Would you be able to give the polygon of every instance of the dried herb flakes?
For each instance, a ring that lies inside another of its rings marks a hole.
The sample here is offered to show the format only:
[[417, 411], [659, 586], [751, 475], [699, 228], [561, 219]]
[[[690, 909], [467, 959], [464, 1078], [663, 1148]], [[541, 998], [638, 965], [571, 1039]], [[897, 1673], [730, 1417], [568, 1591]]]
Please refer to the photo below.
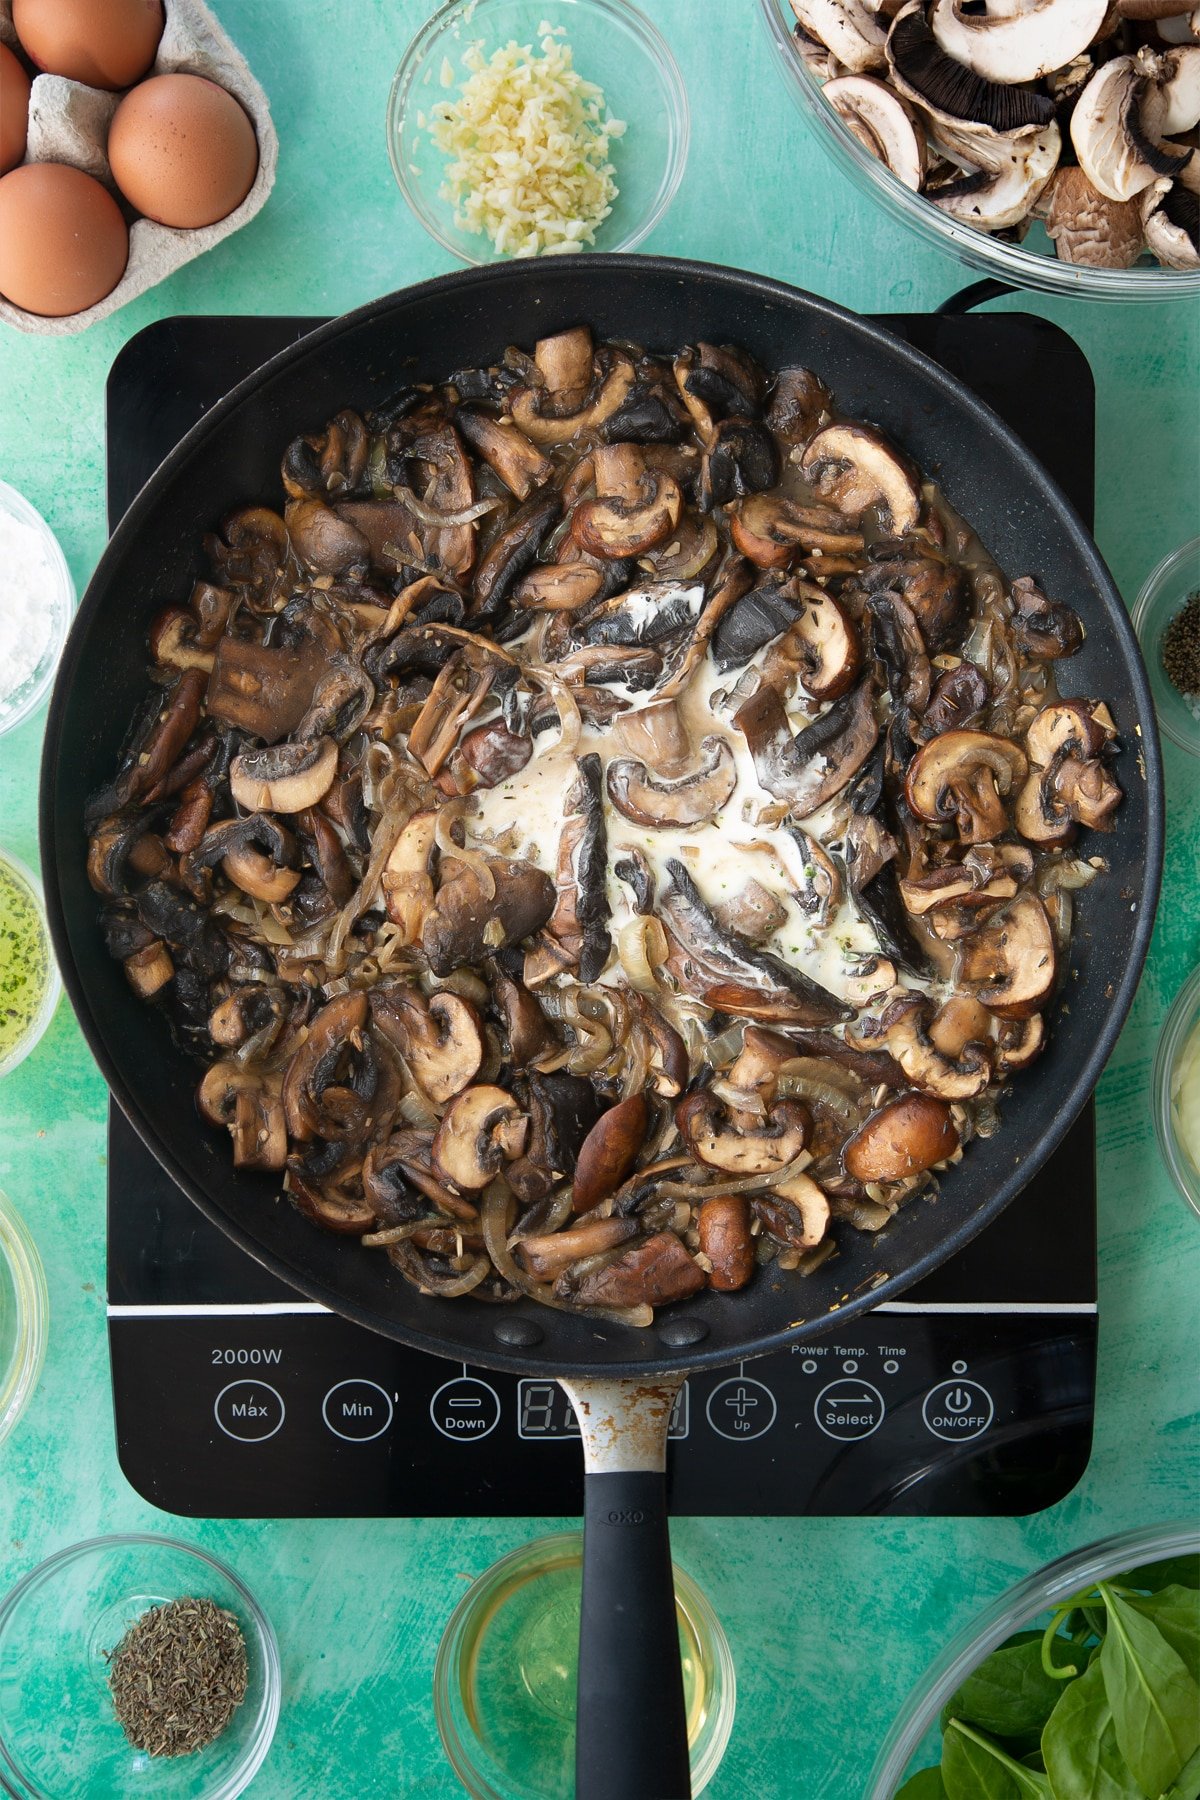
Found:
[[182, 1598], [148, 1610], [133, 1624], [110, 1657], [108, 1682], [117, 1718], [132, 1746], [153, 1756], [181, 1756], [204, 1749], [225, 1730], [247, 1690], [248, 1662], [245, 1642], [237, 1618], [208, 1599]]

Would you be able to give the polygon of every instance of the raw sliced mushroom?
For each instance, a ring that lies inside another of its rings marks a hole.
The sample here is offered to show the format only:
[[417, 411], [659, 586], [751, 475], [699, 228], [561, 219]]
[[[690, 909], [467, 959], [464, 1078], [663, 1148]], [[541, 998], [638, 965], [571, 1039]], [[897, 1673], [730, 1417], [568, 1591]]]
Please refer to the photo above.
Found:
[[487, 1084], [470, 1087], [452, 1100], [432, 1141], [432, 1162], [435, 1173], [461, 1192], [471, 1193], [485, 1188], [505, 1164], [521, 1156], [528, 1133], [529, 1118], [505, 1090]]
[[827, 82], [822, 91], [824, 96], [859, 142], [909, 188], [919, 192], [923, 182], [928, 161], [924, 133], [912, 108], [883, 82], [866, 75], [847, 75]]
[[848, 516], [857, 517], [870, 507], [876, 508], [883, 529], [900, 537], [918, 523], [921, 501], [919, 482], [909, 464], [878, 431], [861, 424], [836, 424], [825, 427], [810, 440], [800, 464], [821, 497]]
[[975, 6], [971, 0], [935, 0], [928, 15], [932, 34], [943, 51], [950, 57], [990, 81], [1005, 84], [1032, 82], [1067, 65], [1093, 42], [1108, 9], [1108, 0], [1010, 0], [999, 6]]
[[885, 67], [884, 46], [886, 34], [879, 21], [879, 15], [861, 0], [790, 0], [793, 11], [801, 27], [828, 50], [846, 70], [858, 74]]
[[1042, 1008], [1053, 991], [1057, 972], [1057, 959], [1053, 931], [1044, 906], [1034, 893], [1024, 893], [989, 919], [961, 943], [961, 978], [974, 987], [981, 1003], [1004, 1018], [1021, 1019]]
[[919, 751], [911, 764], [904, 784], [908, 803], [917, 817], [933, 822], [953, 822], [962, 842], [974, 844], [987, 843], [1004, 832], [1008, 824], [1004, 799], [1015, 783], [1023, 779], [1029, 767], [1024, 753], [1009, 740], [989, 733], [965, 730], [942, 733]]
[[894, 16], [885, 47], [893, 83], [902, 95], [935, 118], [972, 123], [991, 133], [1013, 133], [1027, 127], [1044, 128], [1053, 122], [1056, 105], [1050, 96], [1017, 85], [988, 80], [946, 53], [938, 43], [925, 16], [924, 0], [909, 0]]
[[243, 753], [234, 759], [230, 769], [230, 784], [234, 799], [241, 807], [253, 812], [298, 813], [317, 805], [332, 785], [337, 770], [338, 745], [329, 737], [311, 742], [283, 743]]
[[[975, 167], [966, 158], [966, 173], [930, 190], [929, 198], [941, 210], [984, 231], [995, 232], [1017, 226], [1031, 213], [1058, 166], [1062, 140], [1056, 123], [1040, 131], [1022, 133], [1004, 142], [1005, 150], [1001, 168]], [[931, 133], [935, 143], [945, 148], [945, 134], [936, 125]], [[971, 152], [984, 153], [984, 139], [970, 145]]]
[[1189, 189], [1181, 180], [1169, 181], [1161, 178], [1148, 186], [1139, 197], [1138, 208], [1146, 245], [1164, 267], [1182, 270], [1192, 270], [1200, 267], [1200, 193]]
[[1162, 142], [1162, 122], [1167, 112], [1161, 65], [1157, 58], [1147, 61], [1140, 52], [1137, 56], [1121, 56], [1105, 64], [1090, 81], [1071, 116], [1071, 137], [1081, 167], [1095, 188], [1113, 202], [1133, 199], [1160, 177], [1176, 177], [1195, 153], [1188, 147]]
[[1104, 268], [1129, 268], [1135, 263], [1143, 247], [1143, 223], [1136, 201], [1113, 201], [1095, 189], [1082, 168], [1074, 165], [1057, 169], [1037, 208], [1045, 217], [1047, 234], [1054, 243], [1059, 260], [1076, 265]]
[[710, 820], [730, 800], [737, 783], [736, 763], [729, 741], [722, 735], [711, 735], [702, 739], [696, 761], [669, 779], [658, 777], [642, 762], [631, 759], [616, 759], [607, 765], [606, 784], [609, 800], [626, 819], [643, 827], [687, 827]]

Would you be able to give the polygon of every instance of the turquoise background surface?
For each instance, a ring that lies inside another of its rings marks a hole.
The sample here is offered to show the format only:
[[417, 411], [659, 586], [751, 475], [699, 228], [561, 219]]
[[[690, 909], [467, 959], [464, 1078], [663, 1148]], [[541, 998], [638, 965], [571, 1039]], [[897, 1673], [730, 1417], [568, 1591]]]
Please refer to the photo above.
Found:
[[[1168, 855], [1159, 925], [1134, 1012], [1099, 1089], [1101, 1343], [1096, 1450], [1080, 1487], [1051, 1512], [1023, 1521], [679, 1520], [675, 1556], [705, 1587], [731, 1638], [740, 1687], [737, 1725], [712, 1800], [857, 1800], [889, 1720], [944, 1638], [1013, 1580], [1050, 1557], [1124, 1527], [1181, 1517], [1197, 1503], [1197, 1308], [1200, 1232], [1158, 1160], [1150, 1118], [1149, 1073], [1156, 1036], [1172, 996], [1200, 955], [1200, 765], [1167, 744]], [[452, 1796], [460, 1791], [434, 1733], [429, 1684], [439, 1633], [467, 1580], [548, 1521], [175, 1522], [138, 1499], [119, 1472], [112, 1439], [104, 1310], [105, 1091], [65, 1002], [38, 1051], [0, 1087], [0, 1183], [26, 1218], [47, 1265], [52, 1328], [45, 1372], [30, 1409], [0, 1453], [0, 1589], [54, 1549], [91, 1534], [132, 1529], [173, 1531], [225, 1555], [259, 1595], [280, 1634], [285, 1706], [273, 1750], [252, 1790], [257, 1800], [328, 1796]], [[258, 220], [115, 316], [79, 337], [55, 342], [0, 329], [0, 476], [22, 490], [56, 529], [81, 591], [104, 543], [103, 383], [116, 351], [148, 321], [177, 312], [333, 313], [452, 266], [406, 211], [387, 165], [382, 125], [390, 73], [427, 10], [423, 0], [215, 0], [214, 8], [267, 88], [281, 141], [278, 187]], [[763, 271], [865, 312], [932, 308], [974, 276], [894, 225], [836, 171], [793, 108], [752, 0], [648, 0], [684, 71], [694, 115], [692, 155], [679, 197], [644, 248]], [[1052, 317], [1081, 343], [1095, 372], [1098, 398], [1097, 539], [1128, 601], [1160, 555], [1197, 530], [1200, 312], [1194, 304], [1127, 307], [1028, 297], [999, 303]], [[0, 741], [0, 844], [36, 862], [36, 782], [44, 714]]]

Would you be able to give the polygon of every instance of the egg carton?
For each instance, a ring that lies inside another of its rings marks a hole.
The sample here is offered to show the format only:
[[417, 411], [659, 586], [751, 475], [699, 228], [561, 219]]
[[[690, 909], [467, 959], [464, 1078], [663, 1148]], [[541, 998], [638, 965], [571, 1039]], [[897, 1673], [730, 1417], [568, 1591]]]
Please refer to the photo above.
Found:
[[[257, 173], [248, 195], [234, 211], [213, 225], [189, 230], [175, 229], [138, 216], [130, 225], [128, 263], [120, 281], [105, 299], [82, 312], [56, 319], [33, 314], [0, 299], [0, 319], [28, 333], [68, 337], [105, 318], [249, 222], [262, 208], [274, 184], [279, 146], [265, 93], [242, 56], [202, 0], [165, 0], [165, 28], [150, 75], [183, 72], [207, 76], [239, 99], [255, 127], [259, 157]], [[32, 81], [26, 162], [56, 161], [70, 164], [96, 177], [114, 194], [127, 217], [129, 212], [113, 180], [106, 153], [109, 124], [121, 96], [54, 75], [41, 74]], [[16, 48], [11, 0], [0, 0], [0, 41]]]

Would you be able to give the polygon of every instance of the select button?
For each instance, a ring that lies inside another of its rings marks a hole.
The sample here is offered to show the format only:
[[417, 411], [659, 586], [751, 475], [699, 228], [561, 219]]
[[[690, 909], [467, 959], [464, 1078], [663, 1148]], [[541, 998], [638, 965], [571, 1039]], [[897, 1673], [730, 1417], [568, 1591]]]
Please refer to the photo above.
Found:
[[325, 1424], [333, 1434], [347, 1441], [364, 1442], [380, 1437], [390, 1426], [393, 1415], [393, 1406], [389, 1395], [374, 1382], [360, 1378], [342, 1381], [329, 1390], [323, 1402], [322, 1411]]
[[282, 1397], [273, 1386], [253, 1379], [242, 1379], [229, 1384], [220, 1391], [214, 1403], [214, 1413], [218, 1426], [230, 1438], [247, 1442], [262, 1442], [276, 1434], [283, 1424], [286, 1411]]

